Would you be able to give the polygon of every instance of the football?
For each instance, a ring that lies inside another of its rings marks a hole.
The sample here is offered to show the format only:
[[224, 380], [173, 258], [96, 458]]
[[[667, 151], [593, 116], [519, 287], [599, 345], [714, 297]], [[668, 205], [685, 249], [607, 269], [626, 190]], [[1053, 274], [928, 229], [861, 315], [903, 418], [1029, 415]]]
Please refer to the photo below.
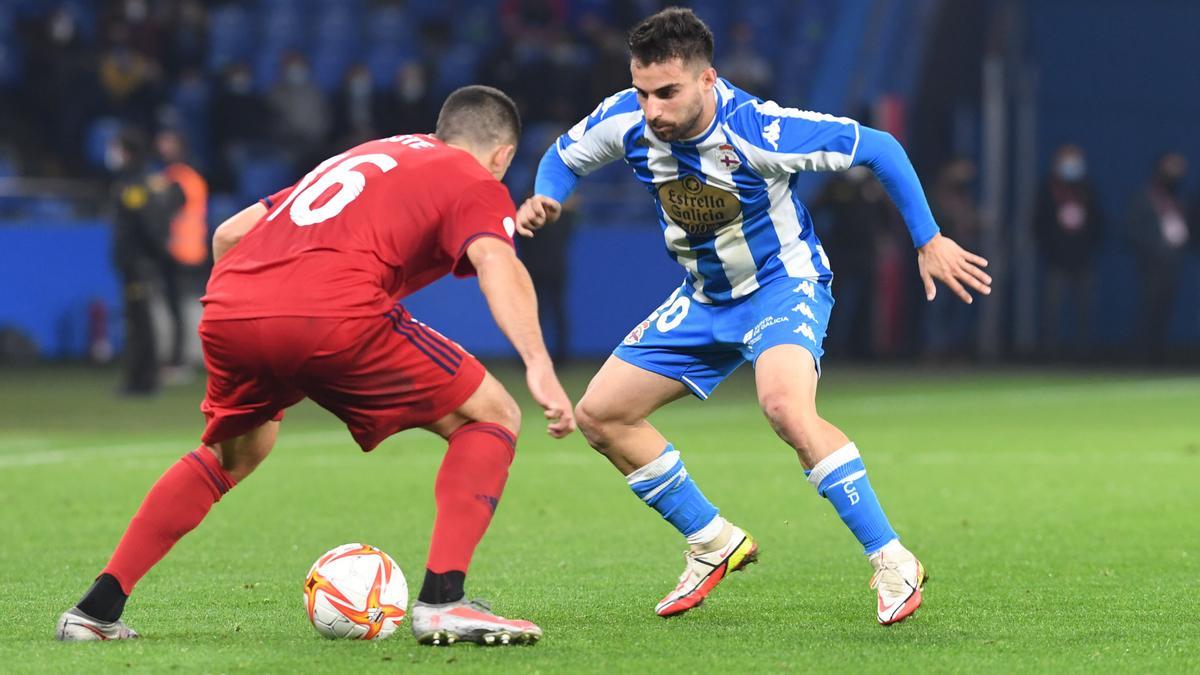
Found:
[[316, 631], [327, 638], [378, 640], [391, 636], [407, 612], [408, 589], [406, 581], [400, 568], [390, 556], [378, 548], [366, 544], [350, 543], [335, 548], [320, 556], [309, 570], [304, 586], [304, 599], [308, 616]]

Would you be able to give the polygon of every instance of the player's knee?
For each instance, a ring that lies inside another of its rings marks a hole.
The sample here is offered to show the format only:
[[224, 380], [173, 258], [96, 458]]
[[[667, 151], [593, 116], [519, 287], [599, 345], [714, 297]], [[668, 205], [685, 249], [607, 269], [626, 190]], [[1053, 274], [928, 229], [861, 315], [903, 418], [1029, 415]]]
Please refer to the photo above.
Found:
[[793, 398], [780, 394], [766, 394], [760, 398], [760, 405], [772, 428], [787, 442], [798, 450], [810, 449], [819, 431], [820, 419], [813, 408], [797, 403]]
[[605, 431], [608, 421], [601, 408], [585, 396], [575, 407], [575, 416], [577, 427], [592, 446], [597, 449], [603, 449], [607, 435]]
[[519, 436], [521, 427], [522, 417], [522, 412], [520, 407], [513, 397], [506, 392], [500, 404], [499, 415], [501, 419], [498, 423], [511, 431], [515, 436]]
[[513, 397], [504, 388], [498, 388], [491, 397], [485, 413], [479, 416], [475, 421], [496, 424], [508, 429], [515, 436], [519, 436], [521, 425], [521, 409]]

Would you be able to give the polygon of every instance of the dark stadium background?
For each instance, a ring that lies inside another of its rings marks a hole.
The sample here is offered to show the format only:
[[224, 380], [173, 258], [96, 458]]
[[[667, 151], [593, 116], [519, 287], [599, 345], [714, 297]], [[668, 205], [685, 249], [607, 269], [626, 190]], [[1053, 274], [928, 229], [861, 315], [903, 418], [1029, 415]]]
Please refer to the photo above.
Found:
[[[716, 66], [737, 85], [787, 105], [852, 116], [902, 139], [931, 193], [954, 160], [962, 158], [977, 168], [968, 188], [977, 228], [958, 235], [991, 259], [996, 293], [969, 310], [923, 303], [905, 230], [885, 212], [866, 227], [874, 244], [870, 258], [836, 245], [835, 216], [813, 208], [836, 272], [869, 265], [866, 290], [852, 291], [851, 271], [834, 282], [840, 303], [828, 346], [833, 359], [971, 361], [1195, 362], [1200, 348], [1200, 231], [1195, 178], [1185, 180], [1191, 238], [1167, 281], [1147, 281], [1127, 224], [1160, 155], [1172, 151], [1200, 159], [1200, 91], [1189, 71], [1200, 55], [1200, 4], [1186, 1], [994, 0], [810, 0], [690, 3], [716, 33]], [[175, 129], [188, 141], [191, 163], [208, 180], [207, 227], [303, 175], [316, 161], [366, 137], [431, 130], [440, 99], [455, 87], [478, 81], [506, 89], [521, 105], [527, 130], [508, 182], [518, 203], [529, 191], [537, 159], [553, 137], [629, 81], [622, 34], [633, 22], [663, 5], [655, 1], [545, 0], [323, 0], [212, 2], [193, 0], [1, 0], [0, 19], [0, 362], [118, 358], [124, 344], [121, 293], [111, 262], [111, 198], [104, 161], [107, 144], [122, 128]], [[568, 230], [524, 252], [546, 289], [561, 282], [567, 341], [547, 321], [549, 339], [572, 357], [601, 357], [677, 283], [681, 271], [665, 256], [648, 198], [619, 163], [582, 182]], [[1104, 220], [1088, 298], [1091, 319], [1067, 349], [1046, 347], [1047, 320], [1071, 325], [1071, 308], [1046, 312], [1045, 269], [1032, 229], [1034, 203], [1056, 148], [1067, 142], [1083, 147]], [[509, 354], [471, 281], [443, 281], [409, 301], [414, 314], [484, 356]], [[1143, 335], [1152, 293], [1168, 294], [1167, 339], [1159, 344]], [[352, 111], [346, 91], [355, 74], [370, 80], [369, 105]], [[306, 67], [312, 88], [277, 94], [291, 67]], [[814, 174], [805, 184], [816, 201], [830, 177]], [[195, 280], [185, 303], [192, 325], [199, 315]], [[303, 132], [283, 128], [280, 104]], [[156, 326], [165, 332], [166, 311], [156, 302]], [[198, 362], [198, 341], [189, 337], [188, 360]]]

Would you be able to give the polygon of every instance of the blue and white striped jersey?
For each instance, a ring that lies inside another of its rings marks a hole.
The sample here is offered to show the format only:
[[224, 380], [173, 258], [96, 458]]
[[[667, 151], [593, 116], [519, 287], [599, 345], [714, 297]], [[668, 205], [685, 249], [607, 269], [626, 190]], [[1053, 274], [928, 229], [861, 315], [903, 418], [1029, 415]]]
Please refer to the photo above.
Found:
[[795, 193], [796, 181], [800, 171], [842, 171], [852, 166], [860, 137], [859, 124], [851, 119], [782, 107], [772, 101], [761, 101], [720, 78], [715, 87], [717, 106], [714, 123], [698, 138], [670, 143], [660, 141], [649, 129], [632, 88], [608, 97], [590, 114], [558, 139], [556, 147], [561, 161], [577, 175], [584, 175], [622, 157], [655, 200], [668, 253], [687, 270], [695, 301], [720, 304], [749, 295], [766, 282], [783, 276], [827, 283], [833, 278], [829, 262], [814, 230], [810, 214]]

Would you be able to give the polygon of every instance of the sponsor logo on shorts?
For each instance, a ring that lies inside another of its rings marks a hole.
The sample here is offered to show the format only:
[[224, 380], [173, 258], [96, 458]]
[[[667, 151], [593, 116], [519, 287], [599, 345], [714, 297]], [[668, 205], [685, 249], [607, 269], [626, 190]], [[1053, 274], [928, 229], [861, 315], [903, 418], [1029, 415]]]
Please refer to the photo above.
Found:
[[647, 319], [636, 326], [634, 328], [623, 340], [623, 344], [628, 345], [634, 345], [641, 341], [645, 332], [651, 326], [651, 320]]
[[769, 327], [790, 321], [787, 316], [772, 316], [763, 319], [755, 326], [743, 336], [743, 343], [748, 346], [751, 346], [762, 339], [762, 332]]

